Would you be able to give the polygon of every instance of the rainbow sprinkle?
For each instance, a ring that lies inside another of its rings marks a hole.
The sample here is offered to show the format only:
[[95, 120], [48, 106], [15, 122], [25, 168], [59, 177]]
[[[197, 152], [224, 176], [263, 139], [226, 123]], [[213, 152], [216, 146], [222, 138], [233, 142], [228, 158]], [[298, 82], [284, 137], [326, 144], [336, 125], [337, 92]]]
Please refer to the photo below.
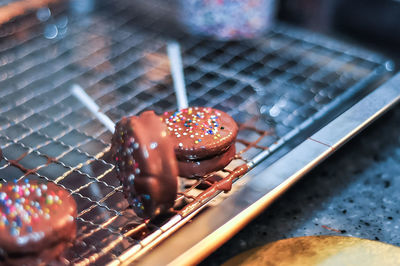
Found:
[[[200, 144], [204, 138], [208, 138], [217, 139], [221, 138], [220, 130], [224, 130], [224, 127], [220, 126], [220, 119], [221, 113], [217, 110], [211, 108], [195, 107], [191, 107], [184, 109], [174, 112], [170, 116], [168, 112], [164, 113], [165, 118], [164, 121], [166, 124], [169, 132], [178, 139], [183, 137], [193, 139], [193, 144]], [[178, 146], [182, 148], [183, 144], [179, 142]]]
[[11, 235], [16, 236], [26, 233], [31, 233], [35, 224], [39, 223], [41, 219], [50, 219], [52, 209], [56, 208], [63, 203], [59, 196], [61, 196], [52, 191], [48, 191], [47, 185], [43, 183], [31, 182], [27, 178], [22, 182], [13, 181], [7, 184], [0, 184], [0, 229], [7, 227]]

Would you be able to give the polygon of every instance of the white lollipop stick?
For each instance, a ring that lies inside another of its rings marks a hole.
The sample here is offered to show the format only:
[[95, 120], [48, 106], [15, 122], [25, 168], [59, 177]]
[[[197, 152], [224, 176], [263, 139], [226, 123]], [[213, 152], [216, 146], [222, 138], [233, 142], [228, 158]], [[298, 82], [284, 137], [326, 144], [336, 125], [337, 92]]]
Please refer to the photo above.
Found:
[[180, 44], [175, 41], [171, 41], [167, 43], [167, 53], [169, 58], [170, 64], [171, 73], [173, 81], [174, 88], [177, 100], [178, 109], [183, 109], [188, 107], [188, 103], [186, 90], [185, 86], [183, 68], [180, 50]]
[[71, 93], [94, 115], [95, 115], [98, 120], [112, 133], [114, 133], [115, 127], [115, 125], [113, 121], [107, 116], [103, 113], [101, 112], [99, 107], [86, 93], [79, 84], [74, 84], [71, 89]]

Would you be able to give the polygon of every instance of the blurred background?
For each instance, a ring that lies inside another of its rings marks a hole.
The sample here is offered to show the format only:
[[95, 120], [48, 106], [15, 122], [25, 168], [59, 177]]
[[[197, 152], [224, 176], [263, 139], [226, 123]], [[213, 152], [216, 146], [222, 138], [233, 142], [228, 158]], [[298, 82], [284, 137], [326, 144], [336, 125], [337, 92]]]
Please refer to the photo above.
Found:
[[278, 14], [279, 19], [285, 21], [317, 31], [329, 34], [334, 34], [349, 41], [358, 42], [373, 49], [379, 50], [385, 54], [389, 55], [398, 62], [400, 55], [400, 49], [398, 49], [400, 42], [400, 1], [396, 0], [354, 0], [350, 1], [342, 0], [281, 0], [279, 5]]
[[[371, 48], [379, 50], [394, 57], [397, 61], [400, 57], [397, 47], [400, 43], [400, 0], [355, 0], [351, 1], [341, 0], [256, 0], [234, 1], [212, 1], [192, 0], [188, 1], [174, 0], [162, 1], [154, 0], [134, 1], [132, 12], [143, 12], [150, 17], [156, 16], [170, 23], [162, 24], [169, 31], [178, 29], [182, 26], [176, 21], [182, 21], [190, 26], [196, 24], [196, 16], [209, 16], [212, 11], [217, 9], [219, 23], [223, 23], [222, 14], [231, 16], [229, 21], [234, 27], [243, 29], [242, 35], [246, 37], [253, 37], [248, 32], [252, 29], [236, 21], [240, 20], [235, 18], [231, 15], [237, 13], [244, 22], [250, 20], [247, 14], [251, 14], [252, 23], [261, 30], [268, 29], [275, 19], [327, 34], [334, 35], [339, 38], [360, 43]], [[71, 0], [70, 5], [74, 11], [83, 13], [92, 11], [99, 1], [93, 0]], [[14, 3], [23, 3], [34, 8], [51, 3], [64, 1], [54, 0], [34, 0], [28, 1], [0, 0], [0, 7]], [[6, 17], [13, 17], [11, 13], [20, 14], [3, 8], [0, 12], [0, 23]], [[240, 4], [230, 4], [236, 1]], [[219, 10], [217, 5], [222, 6]], [[248, 36], [244, 35], [247, 30]]]

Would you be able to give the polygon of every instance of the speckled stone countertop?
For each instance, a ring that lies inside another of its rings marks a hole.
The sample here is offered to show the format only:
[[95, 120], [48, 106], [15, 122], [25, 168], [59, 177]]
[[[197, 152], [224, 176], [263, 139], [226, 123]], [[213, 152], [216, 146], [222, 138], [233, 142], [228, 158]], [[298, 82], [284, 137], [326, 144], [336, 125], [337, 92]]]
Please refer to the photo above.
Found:
[[333, 235], [352, 236], [381, 241], [400, 246], [400, 104], [391, 110], [311, 172], [305, 176], [279, 199], [229, 241], [202, 262], [202, 265], [218, 265], [243, 251], [274, 241], [286, 238], [314, 235]]

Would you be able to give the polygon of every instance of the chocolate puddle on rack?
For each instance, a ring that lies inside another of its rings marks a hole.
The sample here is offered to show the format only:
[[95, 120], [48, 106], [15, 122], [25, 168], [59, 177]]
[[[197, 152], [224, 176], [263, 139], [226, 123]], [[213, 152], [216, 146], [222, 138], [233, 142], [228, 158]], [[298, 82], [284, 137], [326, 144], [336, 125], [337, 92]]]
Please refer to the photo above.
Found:
[[52, 163], [55, 163], [59, 161], [56, 158], [50, 157], [46, 155], [42, 154], [41, 156], [46, 158], [47, 160], [48, 161], [44, 164], [40, 165], [33, 169], [29, 169], [24, 166], [20, 163], [21, 160], [26, 157], [29, 153], [30, 152], [26, 152], [21, 155], [21, 156], [14, 160], [8, 160], [8, 161], [12, 167], [13, 166], [24, 172], [24, 175], [18, 179], [21, 179], [29, 175], [35, 175], [40, 168], [46, 167]]

